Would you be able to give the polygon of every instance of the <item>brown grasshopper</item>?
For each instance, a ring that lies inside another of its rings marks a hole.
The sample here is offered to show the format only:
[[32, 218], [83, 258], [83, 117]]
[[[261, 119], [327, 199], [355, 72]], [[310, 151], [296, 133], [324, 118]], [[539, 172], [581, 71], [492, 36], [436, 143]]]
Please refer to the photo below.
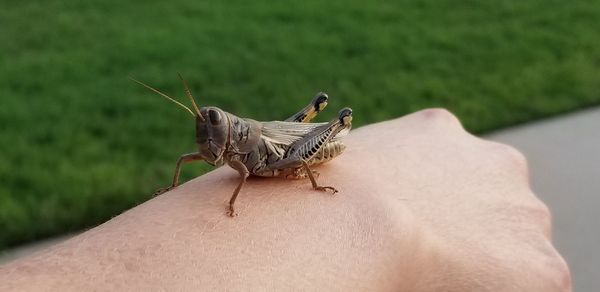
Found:
[[234, 204], [239, 193], [249, 175], [268, 177], [309, 178], [315, 190], [330, 191], [334, 194], [338, 191], [330, 186], [322, 186], [318, 185], [310, 166], [320, 164], [331, 160], [342, 153], [345, 147], [339, 139], [348, 133], [351, 128], [352, 112], [351, 108], [343, 108], [339, 113], [337, 118], [327, 123], [308, 123], [327, 105], [328, 95], [322, 92], [316, 94], [311, 103], [300, 111], [284, 121], [261, 122], [246, 118], [241, 118], [212, 106], [198, 107], [185, 80], [179, 75], [184, 87], [186, 95], [191, 102], [195, 111], [156, 89], [131, 77], [134, 81], [175, 103], [186, 110], [196, 119], [196, 141], [199, 151], [183, 155], [177, 160], [172, 185], [158, 190], [154, 195], [159, 195], [176, 187], [178, 184], [182, 163], [203, 160], [214, 166], [228, 165], [239, 172], [241, 179], [229, 201], [229, 216], [236, 216]]

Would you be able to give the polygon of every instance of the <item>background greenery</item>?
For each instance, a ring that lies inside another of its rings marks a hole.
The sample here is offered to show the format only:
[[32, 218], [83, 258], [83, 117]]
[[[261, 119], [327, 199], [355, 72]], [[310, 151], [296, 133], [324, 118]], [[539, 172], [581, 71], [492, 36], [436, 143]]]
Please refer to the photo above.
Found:
[[[216, 105], [241, 116], [265, 120], [285, 118], [306, 103], [319, 90], [330, 92], [331, 105], [319, 120], [331, 119], [340, 107], [348, 105], [354, 109], [356, 126], [391, 118], [427, 107], [445, 107], [456, 113], [470, 131], [481, 132], [600, 103], [600, 7], [597, 1], [512, 0], [502, 1], [315, 1], [191, 1], [11, 1], [3, 0], [0, 11], [0, 249], [23, 242], [95, 225], [148, 198], [153, 190], [169, 183], [176, 157], [194, 149], [193, 123], [183, 110], [126, 79], [130, 74], [171, 94], [184, 97], [176, 72], [184, 74], [202, 104]], [[210, 169], [201, 163], [185, 167], [186, 179]]]

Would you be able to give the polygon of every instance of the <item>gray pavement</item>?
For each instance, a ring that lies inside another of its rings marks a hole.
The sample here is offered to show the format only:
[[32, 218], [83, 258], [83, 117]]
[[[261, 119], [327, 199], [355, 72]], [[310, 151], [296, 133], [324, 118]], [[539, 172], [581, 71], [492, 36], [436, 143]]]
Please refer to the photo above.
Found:
[[[600, 107], [499, 131], [484, 136], [485, 138], [511, 145], [522, 151], [527, 157], [530, 169], [532, 188], [548, 205], [553, 213], [554, 231], [554, 241], [558, 249], [568, 262], [573, 275], [574, 291], [596, 291], [600, 286], [600, 234], [598, 226], [600, 222], [599, 216], [600, 210]], [[30, 245], [0, 254], [0, 264], [62, 241], [69, 237], [66, 236]]]
[[528, 160], [530, 171], [532, 188], [536, 193], [552, 210], [554, 226], [553, 239], [557, 248], [569, 264], [573, 277], [574, 291], [598, 291], [600, 287], [600, 154], [600, 107], [500, 131], [485, 136], [485, 138], [511, 145], [523, 152]]

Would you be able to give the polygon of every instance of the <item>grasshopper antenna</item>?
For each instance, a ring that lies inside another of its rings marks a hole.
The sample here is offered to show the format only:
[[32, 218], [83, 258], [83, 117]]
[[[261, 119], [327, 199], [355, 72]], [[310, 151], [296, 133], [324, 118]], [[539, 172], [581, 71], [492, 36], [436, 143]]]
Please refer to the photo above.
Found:
[[184, 86], [185, 92], [187, 96], [190, 100], [193, 106], [196, 111], [199, 118], [203, 121], [204, 121], [204, 119], [200, 113], [200, 111], [194, 99], [187, 83], [180, 73], [178, 73], [178, 75]]
[[137, 83], [154, 92], [162, 96], [178, 105], [186, 110], [194, 117], [195, 117], [195, 115], [191, 109], [179, 102], [165, 94], [158, 90], [134, 78], [130, 76], [129, 79]]

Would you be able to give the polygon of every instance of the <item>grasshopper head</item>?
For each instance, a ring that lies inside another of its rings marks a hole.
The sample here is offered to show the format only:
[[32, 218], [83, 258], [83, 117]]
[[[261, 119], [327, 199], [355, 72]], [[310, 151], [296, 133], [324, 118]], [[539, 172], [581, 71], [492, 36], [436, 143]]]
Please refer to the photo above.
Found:
[[215, 165], [219, 165], [223, 164], [223, 154], [228, 146], [230, 129], [229, 128], [229, 118], [225, 112], [216, 107], [205, 107], [199, 108], [194, 99], [187, 83], [180, 74], [179, 77], [183, 83], [186, 95], [189, 99], [193, 106], [194, 111], [188, 107], [164, 93], [144, 83], [133, 78], [129, 78], [139, 84], [153, 91], [181, 107], [192, 115], [196, 121], [196, 142], [199, 148], [199, 152], [203, 159], [210, 164]]
[[217, 107], [202, 107], [200, 110], [200, 116], [196, 116], [196, 141], [201, 155], [206, 162], [213, 165], [219, 165], [223, 163], [223, 155], [225, 151], [229, 137], [229, 122], [226, 113]]

